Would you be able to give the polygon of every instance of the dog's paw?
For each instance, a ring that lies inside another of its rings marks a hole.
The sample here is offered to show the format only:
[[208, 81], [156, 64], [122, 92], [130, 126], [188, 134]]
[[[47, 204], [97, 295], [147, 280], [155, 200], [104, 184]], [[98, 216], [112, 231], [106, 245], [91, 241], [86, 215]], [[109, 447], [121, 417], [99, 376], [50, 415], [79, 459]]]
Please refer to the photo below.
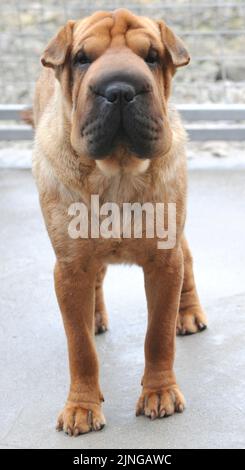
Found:
[[182, 413], [185, 407], [185, 400], [177, 385], [174, 385], [169, 388], [157, 391], [143, 390], [141, 395], [137, 403], [136, 410], [136, 416], [144, 415], [152, 419], [161, 418], [169, 416], [177, 412]]
[[87, 433], [91, 431], [97, 431], [101, 430], [104, 426], [106, 422], [103, 414], [99, 405], [92, 404], [90, 405], [86, 403], [84, 406], [73, 403], [68, 402], [58, 417], [56, 429], [61, 432], [62, 430], [70, 436], [77, 436], [81, 434]]
[[103, 333], [108, 330], [108, 318], [107, 313], [102, 311], [103, 312], [96, 311], [95, 314], [95, 334], [99, 334]]
[[205, 330], [207, 327], [207, 319], [205, 314], [202, 309], [197, 307], [197, 308], [181, 310], [178, 315], [176, 329], [176, 334], [180, 336], [189, 335]]

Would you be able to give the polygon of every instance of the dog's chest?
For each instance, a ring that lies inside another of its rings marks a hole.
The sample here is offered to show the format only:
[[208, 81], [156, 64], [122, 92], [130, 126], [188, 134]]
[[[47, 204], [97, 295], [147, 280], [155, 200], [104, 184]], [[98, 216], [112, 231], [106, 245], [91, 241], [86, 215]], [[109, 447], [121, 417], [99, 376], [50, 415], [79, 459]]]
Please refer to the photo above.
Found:
[[146, 203], [159, 202], [163, 201], [170, 197], [169, 190], [171, 189], [160, 175], [155, 179], [150, 171], [143, 174], [139, 174], [135, 175], [131, 174], [119, 174], [112, 177], [107, 177], [100, 173], [99, 175], [97, 172], [90, 176], [89, 181], [89, 195], [98, 195], [100, 199], [100, 204], [110, 203], [114, 203], [121, 207], [122, 207], [124, 203], [135, 203], [137, 202], [142, 204]]
[[99, 185], [97, 176], [97, 188], [91, 184], [92, 190], [87, 201], [89, 209], [89, 228], [88, 232], [90, 236], [89, 250], [93, 255], [106, 261], [112, 263], [124, 262], [141, 264], [145, 256], [149, 256], [149, 252], [154, 252], [157, 248], [157, 239], [162, 237], [163, 224], [164, 220], [164, 207], [168, 199], [166, 188], [163, 183], [160, 185], [158, 180], [155, 185], [151, 175], [141, 175], [137, 176], [125, 175], [125, 177], [120, 176], [107, 179], [100, 178]]

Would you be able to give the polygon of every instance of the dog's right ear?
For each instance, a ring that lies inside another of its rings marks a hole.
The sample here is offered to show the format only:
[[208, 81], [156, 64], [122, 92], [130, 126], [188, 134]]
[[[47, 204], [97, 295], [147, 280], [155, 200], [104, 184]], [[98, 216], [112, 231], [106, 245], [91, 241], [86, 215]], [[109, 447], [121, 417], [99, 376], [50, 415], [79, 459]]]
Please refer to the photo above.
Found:
[[172, 64], [176, 67], [180, 67], [184, 66], [188, 64], [190, 60], [190, 56], [182, 40], [168, 27], [164, 21], [158, 21], [158, 23], [160, 30], [162, 41], [168, 51], [171, 58]]
[[48, 44], [41, 57], [41, 63], [46, 67], [55, 68], [64, 64], [68, 53], [72, 45], [73, 29], [75, 21], [68, 21], [65, 26], [60, 29], [55, 37], [50, 40]]

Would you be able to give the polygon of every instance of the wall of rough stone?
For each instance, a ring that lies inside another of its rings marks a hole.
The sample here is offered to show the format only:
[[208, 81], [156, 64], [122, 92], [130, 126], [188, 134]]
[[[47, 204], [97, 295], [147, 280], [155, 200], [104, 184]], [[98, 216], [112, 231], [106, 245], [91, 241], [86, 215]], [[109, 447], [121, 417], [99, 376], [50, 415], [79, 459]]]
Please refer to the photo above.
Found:
[[0, 82], [0, 103], [30, 103], [32, 95], [34, 83], [40, 69], [39, 60], [40, 53], [48, 40], [67, 19], [75, 19], [88, 14], [98, 9], [113, 9], [121, 6], [130, 8], [137, 13], [150, 16], [154, 18], [162, 18], [180, 34], [185, 41], [190, 51], [192, 58], [190, 65], [186, 68], [179, 70], [176, 76], [174, 88], [174, 100], [179, 103], [190, 102], [211, 102], [218, 103], [222, 102], [233, 103], [245, 102], [245, 63], [244, 59], [245, 39], [245, 0], [134, 0], [130, 1], [106, 0], [39, 0], [10, 0], [0, 1], [0, 51], [1, 59]]

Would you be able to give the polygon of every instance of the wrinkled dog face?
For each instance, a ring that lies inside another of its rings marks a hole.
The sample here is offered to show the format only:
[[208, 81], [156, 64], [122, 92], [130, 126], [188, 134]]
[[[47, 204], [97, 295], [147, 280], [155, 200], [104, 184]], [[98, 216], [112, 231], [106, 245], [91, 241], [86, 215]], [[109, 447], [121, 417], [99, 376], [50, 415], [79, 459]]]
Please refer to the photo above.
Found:
[[171, 131], [168, 120], [166, 103], [169, 95], [171, 78], [176, 68], [189, 63], [189, 56], [181, 40], [162, 22], [156, 22], [143, 17], [137, 17], [126, 10], [117, 10], [113, 13], [99, 12], [86, 19], [77, 22], [69, 21], [49, 43], [42, 57], [42, 65], [54, 68], [62, 88], [65, 106], [71, 125], [71, 144], [77, 153], [97, 160], [114, 156], [124, 148], [129, 154], [140, 159], [147, 159], [166, 153], [171, 146]]

